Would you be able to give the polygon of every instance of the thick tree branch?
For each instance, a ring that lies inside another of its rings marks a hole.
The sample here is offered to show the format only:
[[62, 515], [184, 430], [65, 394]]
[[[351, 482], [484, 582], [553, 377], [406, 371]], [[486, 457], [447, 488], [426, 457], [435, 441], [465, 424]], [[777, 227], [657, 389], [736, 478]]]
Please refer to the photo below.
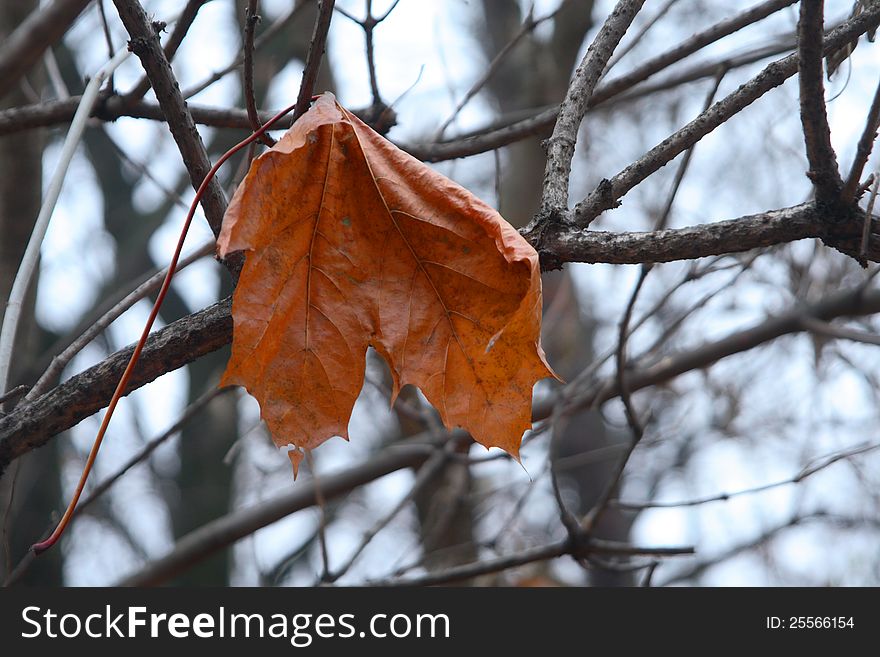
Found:
[[[829, 222], [812, 203], [800, 206], [703, 226], [646, 233], [613, 234], [573, 229], [548, 233], [549, 242], [566, 260], [586, 262], [604, 262], [616, 264], [671, 261], [727, 253], [792, 241], [807, 237], [821, 237], [829, 244], [848, 253], [858, 251], [861, 220], [857, 216], [848, 222], [831, 226], [839, 233], [828, 234]], [[15, 411], [0, 419], [0, 474], [14, 458], [46, 443], [52, 435], [72, 426], [105, 406], [131, 352], [129, 347], [114, 354], [92, 368], [73, 377], [37, 400], [20, 406]], [[227, 300], [182, 319], [155, 333], [149, 340], [129, 390], [135, 389], [228, 343], [231, 339], [230, 302]], [[635, 376], [629, 380], [632, 391], [657, 382], [652, 379], [642, 380]], [[871, 257], [880, 260], [880, 248], [876, 244]], [[875, 219], [875, 232], [880, 233], [880, 219]], [[833, 314], [826, 316], [815, 315], [822, 320], [838, 316]], [[546, 410], [536, 417], [546, 417]]]
[[[210, 170], [212, 166], [192, 116], [183, 98], [167, 57], [161, 46], [158, 33], [162, 26], [150, 22], [138, 0], [113, 0], [130, 37], [129, 48], [140, 59], [154, 90], [165, 119], [179, 149], [194, 189], [198, 188]], [[206, 218], [215, 236], [219, 235], [222, 219], [227, 206], [225, 195], [219, 182], [214, 178], [209, 184], [201, 202]]]
[[[605, 180], [575, 208], [569, 220], [581, 226], [587, 226], [604, 211], [618, 206], [620, 198], [633, 188], [691, 146], [772, 89], [778, 86], [797, 72], [799, 59], [797, 53], [770, 64], [757, 76], [720, 101], [609, 180]], [[857, 16], [846, 22], [825, 37], [823, 51], [830, 52], [846, 44], [855, 36], [880, 25], [880, 3], [873, 3]]]
[[596, 85], [608, 61], [642, 6], [645, 0], [619, 0], [588, 49], [582, 61], [576, 70], [560, 108], [553, 132], [547, 143], [547, 161], [544, 175], [541, 206], [541, 215], [548, 217], [560, 215], [567, 209], [571, 165], [580, 125], [587, 110]]
[[824, 95], [822, 38], [824, 21], [822, 0], [800, 2], [800, 15], [798, 25], [798, 62], [800, 98], [800, 113], [809, 165], [807, 176], [813, 183], [818, 201], [822, 203], [835, 204], [839, 202], [841, 189], [843, 185], [838, 168], [836, 155], [832, 146]]
[[0, 97], [5, 96], [40, 59], [45, 50], [60, 39], [86, 7], [90, 4], [91, 0], [55, 0], [50, 6], [34, 10], [4, 42], [0, 48]]

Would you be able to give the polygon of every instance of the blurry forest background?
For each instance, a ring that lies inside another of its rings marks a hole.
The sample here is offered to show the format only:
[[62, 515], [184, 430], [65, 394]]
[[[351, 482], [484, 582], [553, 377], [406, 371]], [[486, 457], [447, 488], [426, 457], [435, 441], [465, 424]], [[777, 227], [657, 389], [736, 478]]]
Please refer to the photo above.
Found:
[[[545, 381], [535, 387], [535, 429], [525, 436], [521, 466], [496, 450], [487, 452], [459, 432], [447, 434], [417, 391], [407, 390], [389, 410], [387, 370], [373, 353], [346, 443], [337, 437], [317, 450], [294, 483], [289, 462], [266, 435], [256, 402], [240, 389], [216, 390], [228, 356], [230, 274], [212, 257], [211, 216], [198, 215], [184, 252], [201, 254], [177, 275], [156, 329], [221, 318], [219, 335], [194, 334], [145, 366], [152, 373], [119, 406], [78, 514], [61, 545], [36, 559], [27, 558], [28, 547], [51, 529], [74, 487], [121, 366], [112, 355], [137, 339], [157, 287], [130, 293], [167, 264], [200, 171], [196, 154], [184, 157], [166, 122], [176, 92], [131, 55], [104, 85], [70, 167], [25, 305], [0, 424], [0, 578], [14, 584], [280, 585], [434, 583], [477, 585], [880, 585], [880, 297], [876, 216], [861, 235], [880, 156], [856, 153], [876, 132], [880, 59], [871, 34], [880, 22], [880, 2], [661, 0], [618, 3], [635, 16], [600, 75], [579, 130], [563, 209], [569, 218], [545, 235], [554, 211], [544, 178], [550, 136], [575, 70], [617, 3], [609, 0], [337, 0], [314, 93], [327, 90], [392, 140], [486, 200], [519, 229], [538, 219], [527, 234], [545, 262], [544, 347], [566, 385]], [[245, 33], [253, 28], [252, 98], [264, 117], [295, 101], [320, 9], [313, 0], [51, 0], [0, 0], [0, 299], [7, 299], [86, 82], [135, 34], [141, 4], [152, 20], [168, 22], [160, 39], [211, 161], [250, 133], [243, 60]], [[33, 389], [57, 356], [129, 294], [129, 308]], [[218, 176], [228, 199], [260, 147], [234, 157]]]

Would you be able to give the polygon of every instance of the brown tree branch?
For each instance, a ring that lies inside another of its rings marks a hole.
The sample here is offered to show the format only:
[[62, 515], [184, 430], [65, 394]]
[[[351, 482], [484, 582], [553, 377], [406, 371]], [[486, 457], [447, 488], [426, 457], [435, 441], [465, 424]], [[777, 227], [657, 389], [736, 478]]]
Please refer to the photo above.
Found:
[[[130, 37], [129, 48], [140, 59], [154, 90], [163, 114], [180, 152], [194, 189], [198, 189], [212, 166], [192, 116], [183, 98], [167, 57], [161, 46], [158, 33], [161, 26], [150, 22], [138, 0], [113, 0]], [[214, 235], [218, 236], [227, 203], [222, 187], [216, 178], [210, 182], [201, 202], [205, 215]]]
[[[165, 55], [169, 61], [173, 60], [178, 49], [193, 23], [200, 9], [209, 0], [188, 0], [164, 47]], [[131, 104], [140, 101], [150, 89], [150, 82], [148, 77], [144, 76], [133, 88], [124, 95], [124, 103]]]
[[60, 39], [86, 7], [90, 4], [91, 0], [55, 0], [50, 6], [35, 9], [15, 30], [4, 42], [0, 48], [0, 97], [4, 96], [17, 85], [19, 81], [40, 59], [45, 50]]
[[319, 9], [307, 57], [295, 108], [290, 119], [294, 121], [305, 113], [309, 107], [325, 50], [327, 38], [335, 4], [335, 0], [319, 0]]
[[813, 184], [818, 202], [836, 204], [840, 199], [840, 192], [843, 185], [838, 168], [836, 155], [832, 146], [824, 95], [822, 38], [824, 21], [823, 4], [821, 0], [800, 3], [800, 10], [798, 26], [798, 62], [800, 98], [800, 113], [809, 165], [807, 176]]
[[[247, 114], [253, 131], [257, 132], [262, 126], [256, 104], [254, 89], [254, 64], [253, 60], [254, 52], [254, 41], [256, 26], [260, 22], [259, 9], [259, 0], [248, 0], [246, 12], [243, 46], [243, 79], [244, 95]], [[264, 132], [260, 137], [260, 141], [268, 147], [272, 147], [276, 140]]]

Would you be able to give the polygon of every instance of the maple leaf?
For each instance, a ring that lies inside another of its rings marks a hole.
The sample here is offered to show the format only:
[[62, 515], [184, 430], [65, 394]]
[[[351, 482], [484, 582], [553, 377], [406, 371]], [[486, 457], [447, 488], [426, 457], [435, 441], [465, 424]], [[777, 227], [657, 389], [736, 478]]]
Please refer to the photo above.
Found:
[[366, 347], [374, 347], [387, 361], [393, 378], [392, 404], [403, 385], [416, 384], [439, 413], [446, 428], [463, 427], [483, 446], [498, 446], [517, 457], [523, 432], [530, 428], [532, 387], [537, 380], [554, 375], [540, 346], [541, 284], [537, 253], [497, 212], [460, 186], [395, 147], [339, 105], [330, 93], [322, 95], [273, 148], [256, 158], [228, 208], [217, 245], [220, 256], [243, 249], [249, 252], [233, 299], [234, 336], [232, 354], [220, 385], [241, 384], [260, 402], [261, 412], [277, 445], [311, 449], [336, 434], [348, 439], [348, 421], [364, 380]]

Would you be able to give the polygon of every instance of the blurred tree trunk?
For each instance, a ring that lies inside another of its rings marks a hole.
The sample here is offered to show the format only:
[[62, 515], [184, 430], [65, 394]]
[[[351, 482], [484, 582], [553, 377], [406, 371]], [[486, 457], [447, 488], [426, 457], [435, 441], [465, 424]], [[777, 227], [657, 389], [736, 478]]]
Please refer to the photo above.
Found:
[[[44, 130], [34, 130], [0, 137], [0, 268], [0, 299], [7, 300], [41, 204], [42, 190], [42, 155], [45, 138]], [[24, 556], [30, 545], [43, 535], [61, 501], [59, 454], [61, 440], [54, 440], [42, 449], [32, 452], [8, 470], [0, 483], [0, 505], [5, 540], [0, 547], [0, 570], [4, 580], [9, 568]], [[37, 329], [34, 314], [34, 306], [37, 276], [35, 276], [17, 335], [11, 383], [17, 382], [41, 347], [41, 333]], [[22, 582], [29, 585], [60, 585], [62, 577], [61, 550], [56, 549], [45, 554], [28, 570]], [[0, 43], [39, 4], [37, 0], [0, 0]], [[20, 87], [0, 99], [0, 109], [34, 101]], [[27, 83], [39, 94], [42, 76], [38, 70], [27, 76]]]

